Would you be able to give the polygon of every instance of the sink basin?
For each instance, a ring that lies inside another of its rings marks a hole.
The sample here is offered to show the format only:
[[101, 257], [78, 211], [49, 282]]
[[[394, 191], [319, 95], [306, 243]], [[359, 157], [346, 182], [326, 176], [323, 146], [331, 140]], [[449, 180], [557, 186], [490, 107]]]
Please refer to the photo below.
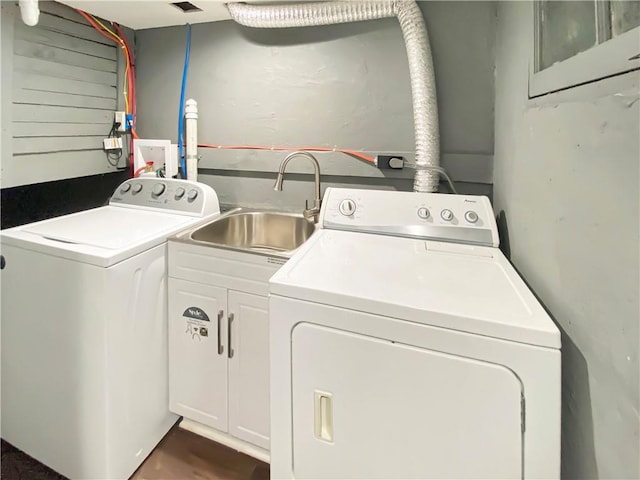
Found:
[[298, 215], [284, 213], [262, 212], [239, 212], [223, 217], [193, 231], [190, 236], [191, 240], [212, 245], [259, 252], [286, 252], [296, 249], [306, 241], [315, 230], [315, 225], [310, 221]]

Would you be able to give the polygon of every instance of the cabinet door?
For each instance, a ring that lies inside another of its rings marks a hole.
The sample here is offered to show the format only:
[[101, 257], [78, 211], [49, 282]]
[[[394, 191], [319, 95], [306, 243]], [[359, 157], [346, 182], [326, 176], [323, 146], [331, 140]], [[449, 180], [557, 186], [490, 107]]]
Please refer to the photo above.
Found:
[[293, 463], [295, 478], [385, 478], [522, 478], [521, 383], [513, 372], [502, 366], [400, 344], [320, 326], [302, 323], [294, 328], [292, 336]]
[[227, 389], [228, 383], [226, 341], [226, 317], [227, 289], [169, 278], [169, 369], [170, 411], [222, 431], [227, 431]]
[[269, 335], [268, 298], [229, 290], [228, 298], [229, 306], [229, 408], [229, 433], [236, 437], [267, 449], [269, 448]]

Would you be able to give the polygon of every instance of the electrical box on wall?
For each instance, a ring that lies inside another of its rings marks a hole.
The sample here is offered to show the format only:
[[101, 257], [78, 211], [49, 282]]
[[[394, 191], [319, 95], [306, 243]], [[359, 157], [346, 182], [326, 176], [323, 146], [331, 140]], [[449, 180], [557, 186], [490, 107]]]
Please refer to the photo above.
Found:
[[[169, 171], [172, 157], [172, 146], [170, 140], [140, 139], [134, 139], [134, 170], [136, 171], [147, 164], [151, 163], [154, 171], [166, 166]], [[174, 175], [166, 174], [167, 178]]]
[[124, 111], [116, 111], [114, 117], [114, 122], [117, 126], [117, 131], [120, 132], [125, 132], [127, 128], [126, 121], [126, 115]]

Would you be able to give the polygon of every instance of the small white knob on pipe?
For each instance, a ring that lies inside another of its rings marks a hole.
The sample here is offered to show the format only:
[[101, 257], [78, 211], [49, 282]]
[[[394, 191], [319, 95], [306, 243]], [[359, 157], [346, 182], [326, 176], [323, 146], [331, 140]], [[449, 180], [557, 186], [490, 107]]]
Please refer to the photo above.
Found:
[[186, 155], [187, 179], [193, 181], [197, 181], [197, 164], [198, 160], [197, 155], [197, 123], [198, 115], [197, 102], [192, 99], [188, 99], [185, 106], [186, 150]]
[[21, 12], [22, 19], [25, 24], [29, 26], [34, 26], [38, 23], [39, 17], [40, 12], [38, 6], [38, 0], [19, 0], [19, 5]]
[[198, 113], [197, 102], [193, 99], [188, 99], [185, 104], [185, 118], [188, 119], [198, 119]]

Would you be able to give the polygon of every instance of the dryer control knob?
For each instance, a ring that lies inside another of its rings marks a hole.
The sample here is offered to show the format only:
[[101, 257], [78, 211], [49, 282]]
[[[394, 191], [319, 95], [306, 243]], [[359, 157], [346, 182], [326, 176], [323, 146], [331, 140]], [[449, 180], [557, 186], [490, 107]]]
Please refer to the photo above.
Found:
[[196, 199], [198, 195], [198, 191], [194, 189], [193, 189], [189, 191], [187, 196], [189, 201], [190, 200], [192, 201]]
[[127, 193], [130, 189], [131, 191], [131, 184], [129, 183], [125, 183], [120, 190], [121, 195], [122, 194]]
[[159, 183], [154, 186], [152, 191], [153, 195], [158, 196], [159, 196], [165, 191], [166, 187], [164, 184], [160, 183]]
[[185, 195], [185, 189], [182, 187], [180, 187], [176, 189], [175, 194], [175, 198], [179, 200], [180, 199]]
[[441, 211], [441, 218], [446, 221], [450, 221], [453, 220], [454, 216], [454, 215], [452, 211], [448, 209], [445, 209]]
[[133, 193], [137, 193], [141, 192], [143, 187], [142, 184], [138, 183], [137, 183], [133, 185]]
[[470, 223], [475, 223], [477, 222], [479, 218], [477, 213], [473, 211], [467, 211], [465, 214], [465, 220]]
[[342, 215], [346, 216], [350, 216], [354, 214], [357, 208], [355, 201], [354, 201], [350, 199], [346, 199], [341, 201], [339, 205], [339, 210]]

